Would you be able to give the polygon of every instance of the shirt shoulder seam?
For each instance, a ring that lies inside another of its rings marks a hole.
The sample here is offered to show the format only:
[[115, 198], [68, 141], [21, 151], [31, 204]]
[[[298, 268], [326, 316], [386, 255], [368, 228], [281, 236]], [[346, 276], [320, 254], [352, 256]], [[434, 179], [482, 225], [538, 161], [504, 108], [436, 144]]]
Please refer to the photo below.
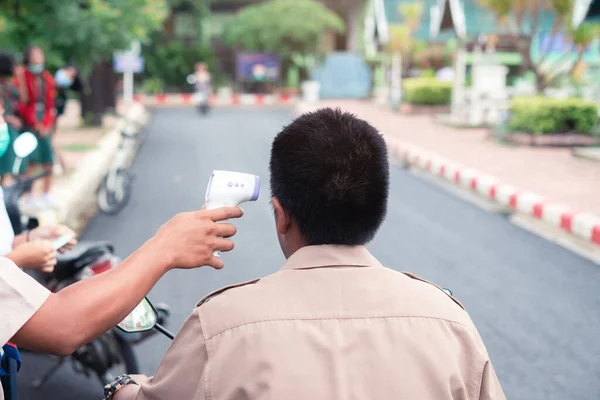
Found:
[[316, 321], [339, 320], [346, 320], [389, 319], [405, 319], [414, 318], [436, 320], [460, 326], [468, 330], [467, 326], [464, 324], [454, 320], [437, 317], [406, 315], [398, 315], [394, 316], [379, 316], [357, 317], [342, 317], [298, 318], [279, 318], [267, 319], [239, 324], [226, 329], [224, 329], [214, 334], [207, 337], [205, 335], [205, 342], [208, 348], [208, 341], [229, 331], [235, 330], [242, 327], [264, 323], [275, 322], [304, 321]]
[[207, 400], [211, 400], [211, 396], [209, 383], [209, 379], [211, 363], [211, 351], [206, 332], [205, 325], [205, 321], [202, 314], [199, 309], [199, 307], [195, 308], [195, 312], [198, 318], [199, 318], [200, 326], [204, 341], [204, 345], [206, 349], [207, 356], [206, 361], [204, 368], [205, 375], [203, 385], [205, 396]]

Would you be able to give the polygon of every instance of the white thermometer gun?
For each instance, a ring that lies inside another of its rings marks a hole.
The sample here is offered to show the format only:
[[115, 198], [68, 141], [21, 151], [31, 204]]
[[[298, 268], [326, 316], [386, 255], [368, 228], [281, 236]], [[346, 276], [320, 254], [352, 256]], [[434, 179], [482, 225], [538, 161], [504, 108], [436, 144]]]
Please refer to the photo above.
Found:
[[[259, 198], [260, 184], [260, 180], [259, 176], [244, 173], [228, 171], [214, 170], [208, 183], [205, 197], [206, 209], [210, 210], [223, 207], [235, 207], [242, 203], [250, 201], [255, 201]], [[219, 256], [219, 252], [214, 252], [215, 256]]]

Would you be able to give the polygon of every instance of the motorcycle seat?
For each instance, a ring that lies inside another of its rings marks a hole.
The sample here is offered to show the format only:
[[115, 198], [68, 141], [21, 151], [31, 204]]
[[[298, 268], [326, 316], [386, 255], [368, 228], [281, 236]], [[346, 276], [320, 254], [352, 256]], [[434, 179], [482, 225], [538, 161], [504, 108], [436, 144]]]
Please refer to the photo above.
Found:
[[57, 258], [57, 264], [52, 274], [55, 278], [63, 279], [71, 276], [84, 267], [89, 265], [105, 254], [111, 254], [115, 251], [113, 247], [109, 242], [103, 241], [99, 242], [95, 241], [81, 241], [72, 249], [63, 254], [59, 254]]

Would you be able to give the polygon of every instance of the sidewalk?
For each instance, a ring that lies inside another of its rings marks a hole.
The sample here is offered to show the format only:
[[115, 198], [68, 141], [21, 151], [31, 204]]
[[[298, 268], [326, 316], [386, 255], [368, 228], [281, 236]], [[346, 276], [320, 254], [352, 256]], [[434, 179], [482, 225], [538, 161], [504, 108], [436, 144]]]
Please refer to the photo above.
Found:
[[[121, 136], [119, 127], [122, 122], [120, 117], [108, 115], [104, 117], [102, 127], [84, 127], [80, 117], [79, 102], [71, 101], [67, 105], [64, 115], [59, 119], [57, 130], [53, 139], [55, 148], [61, 154], [64, 167], [62, 173], [55, 175], [52, 190], [52, 194], [58, 204], [57, 209], [21, 210], [26, 213], [37, 216], [42, 224], [65, 223], [76, 231], [80, 231], [84, 228], [87, 221], [96, 211], [95, 193], [99, 183], [106, 171], [119, 144]], [[143, 106], [133, 103], [128, 108], [119, 103], [118, 112], [122, 115], [127, 114], [127, 118], [144, 125], [148, 122], [148, 115]], [[41, 182], [37, 182], [35, 191], [39, 190]]]
[[[103, 125], [99, 127], [84, 127], [80, 117], [80, 106], [78, 102], [74, 101], [70, 101], [67, 105], [64, 115], [59, 118], [57, 131], [54, 137], [54, 142], [56, 150], [62, 155], [66, 171], [64, 171], [66, 175], [78, 166], [80, 161], [84, 158], [87, 153], [97, 148], [97, 144], [102, 137], [115, 126], [118, 121], [116, 117], [110, 116], [106, 116], [103, 121]], [[57, 180], [61, 179], [60, 175]]]
[[435, 123], [430, 117], [400, 115], [382, 107], [366, 102], [347, 100], [324, 101], [300, 111], [307, 111], [312, 108], [323, 107], [339, 107], [368, 121], [389, 137], [399, 141], [406, 147], [418, 147], [438, 155], [454, 162], [496, 177], [500, 181], [543, 196], [546, 202], [563, 204], [576, 211], [586, 212], [600, 216], [600, 163], [590, 160], [574, 157], [570, 149], [561, 149], [514, 147], [499, 144], [487, 139], [487, 131], [482, 129], [458, 129]]

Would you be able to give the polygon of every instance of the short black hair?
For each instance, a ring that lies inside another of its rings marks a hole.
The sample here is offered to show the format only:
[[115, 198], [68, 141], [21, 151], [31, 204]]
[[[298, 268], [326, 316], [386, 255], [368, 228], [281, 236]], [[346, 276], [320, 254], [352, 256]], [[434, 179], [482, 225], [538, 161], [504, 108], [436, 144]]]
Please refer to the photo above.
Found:
[[338, 109], [324, 108], [300, 116], [282, 130], [273, 141], [270, 160], [270, 183], [272, 196], [277, 198], [285, 210], [294, 218], [305, 241], [310, 245], [364, 245], [374, 237], [386, 215], [389, 186], [389, 164], [386, 143], [378, 130], [365, 121]]
[[0, 51], [0, 77], [9, 77], [13, 75], [14, 65], [14, 59], [12, 53], [5, 51]]

